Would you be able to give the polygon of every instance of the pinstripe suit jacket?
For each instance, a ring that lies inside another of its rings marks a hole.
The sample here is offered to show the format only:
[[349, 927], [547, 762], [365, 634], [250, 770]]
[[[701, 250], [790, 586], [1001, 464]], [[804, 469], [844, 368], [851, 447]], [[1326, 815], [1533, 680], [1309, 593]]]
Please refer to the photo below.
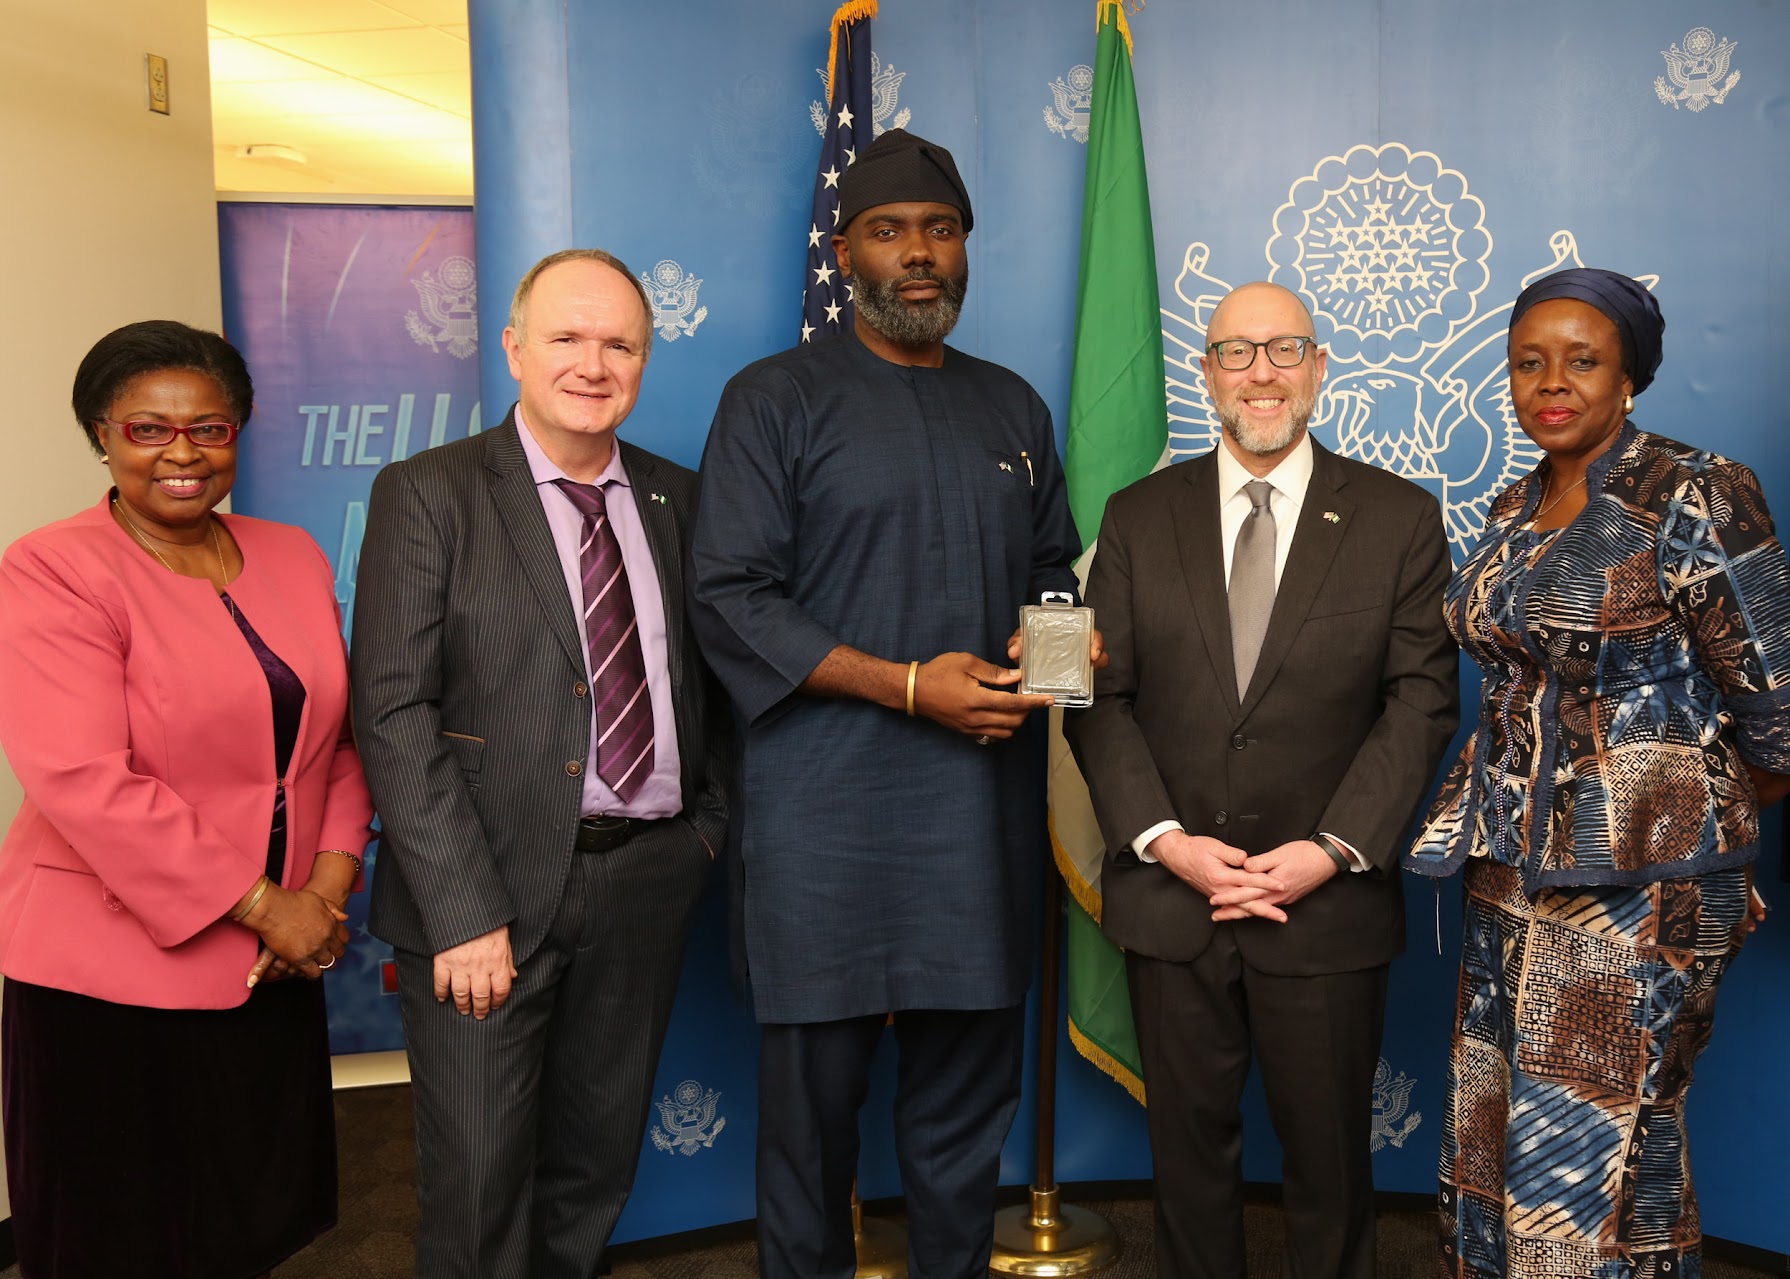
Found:
[[[355, 728], [383, 832], [370, 909], [370, 930], [396, 947], [431, 955], [508, 923], [517, 964], [536, 950], [552, 922], [570, 871], [591, 726], [584, 656], [573, 605], [511, 412], [500, 427], [385, 467], [373, 486], [358, 575], [352, 662]], [[725, 826], [725, 753], [711, 750], [711, 733], [726, 732], [726, 711], [688, 629], [684, 582], [687, 534], [695, 515], [698, 487], [694, 472], [622, 441], [618, 442], [634, 490], [666, 498], [637, 505], [657, 571], [667, 621], [668, 659], [682, 773], [683, 815], [693, 839], [721, 848]]]

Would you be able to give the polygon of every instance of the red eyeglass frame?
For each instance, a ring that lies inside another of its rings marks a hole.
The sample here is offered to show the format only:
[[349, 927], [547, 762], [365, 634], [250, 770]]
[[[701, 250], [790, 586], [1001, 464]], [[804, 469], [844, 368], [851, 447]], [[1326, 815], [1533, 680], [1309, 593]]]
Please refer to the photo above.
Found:
[[[102, 417], [98, 421], [117, 430], [130, 442], [140, 447], [167, 447], [173, 443], [173, 438], [163, 441], [145, 441], [137, 439], [132, 428], [143, 426], [165, 429], [176, 435], [185, 435], [196, 448], [222, 448], [234, 444], [242, 428], [240, 424], [226, 421], [204, 421], [182, 426], [159, 422], [141, 421], [120, 422]], [[229, 436], [224, 441], [208, 443], [194, 437], [191, 432], [202, 427], [213, 427], [224, 426], [229, 428]]]

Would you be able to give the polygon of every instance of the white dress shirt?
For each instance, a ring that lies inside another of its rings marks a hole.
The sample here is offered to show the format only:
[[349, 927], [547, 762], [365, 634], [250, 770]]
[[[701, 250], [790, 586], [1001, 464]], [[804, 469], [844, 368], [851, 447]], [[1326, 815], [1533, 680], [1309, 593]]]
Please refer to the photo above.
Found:
[[[1260, 478], [1273, 486], [1268, 505], [1276, 527], [1274, 572], [1277, 590], [1284, 572], [1297, 523], [1313, 472], [1314, 452], [1309, 434], [1304, 434], [1291, 452], [1265, 476], [1256, 476], [1240, 463], [1222, 438], [1215, 450], [1217, 467], [1224, 577], [1228, 589], [1236, 539], [1253, 506], [1244, 486]], [[1178, 821], [1169, 819], [1151, 826], [1132, 841], [1132, 847], [1142, 861], [1154, 863], [1157, 859], [1145, 851], [1150, 842], [1167, 831], [1184, 829]], [[1366, 871], [1369, 865], [1349, 843], [1333, 835], [1329, 836], [1349, 855], [1354, 871]]]

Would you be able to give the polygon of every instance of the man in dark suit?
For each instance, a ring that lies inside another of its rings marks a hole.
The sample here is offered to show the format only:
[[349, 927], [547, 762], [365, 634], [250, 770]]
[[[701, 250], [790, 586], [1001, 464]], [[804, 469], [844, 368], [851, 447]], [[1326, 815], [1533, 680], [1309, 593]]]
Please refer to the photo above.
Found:
[[1112, 660], [1096, 680], [1096, 704], [1065, 724], [1106, 840], [1103, 931], [1124, 948], [1143, 1065], [1156, 1184], [1159, 1275], [1244, 1279], [1239, 1098], [1254, 1054], [1283, 1151], [1288, 1277], [1374, 1279], [1374, 1230], [1370, 1152], [1371, 1098], [1390, 961], [1403, 949], [1400, 840], [1458, 720], [1457, 658], [1441, 612], [1450, 561], [1437, 501], [1409, 481], [1318, 448], [1306, 433], [1326, 364], [1305, 306], [1282, 287], [1253, 283], [1233, 291], [1213, 313], [1202, 368], [1225, 434], [1211, 454], [1154, 473], [1111, 498], [1087, 588]]
[[709, 740], [726, 716], [686, 625], [682, 563], [698, 492], [694, 473], [614, 437], [635, 402], [651, 342], [650, 309], [638, 280], [601, 250], [572, 250], [546, 257], [520, 281], [502, 340], [521, 398], [500, 427], [386, 467], [373, 488], [359, 571], [353, 662], [356, 733], [383, 828], [369, 927], [395, 947], [418, 1131], [418, 1274], [425, 1279], [589, 1279], [631, 1187], [688, 923], [725, 827], [723, 769]]

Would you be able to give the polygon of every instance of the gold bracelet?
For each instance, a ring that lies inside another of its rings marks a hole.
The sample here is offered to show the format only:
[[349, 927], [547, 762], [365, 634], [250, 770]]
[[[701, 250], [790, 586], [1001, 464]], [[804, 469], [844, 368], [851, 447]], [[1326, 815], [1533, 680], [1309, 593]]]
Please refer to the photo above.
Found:
[[915, 695], [917, 675], [920, 664], [917, 660], [911, 662], [907, 678], [906, 693], [906, 712], [909, 717], [915, 717]]
[[251, 891], [245, 903], [230, 913], [230, 919], [235, 922], [242, 922], [255, 907], [266, 893], [271, 885], [270, 879], [263, 873]]
[[362, 873], [364, 866], [363, 860], [355, 854], [347, 850], [341, 849], [319, 849], [318, 856], [328, 853], [345, 857], [351, 862], [354, 872], [357, 877]]

